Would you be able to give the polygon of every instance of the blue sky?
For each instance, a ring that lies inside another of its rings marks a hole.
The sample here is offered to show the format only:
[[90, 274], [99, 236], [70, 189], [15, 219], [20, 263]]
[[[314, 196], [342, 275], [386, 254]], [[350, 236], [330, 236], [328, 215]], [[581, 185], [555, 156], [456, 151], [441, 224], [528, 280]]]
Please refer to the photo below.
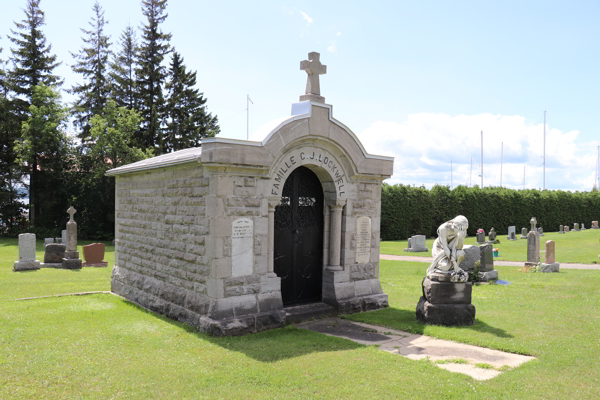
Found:
[[[396, 156], [394, 175], [389, 182], [422, 185], [479, 183], [480, 131], [484, 130], [484, 185], [500, 185], [500, 152], [503, 143], [502, 185], [515, 188], [542, 187], [543, 110], [547, 110], [546, 189], [589, 190], [594, 184], [599, 133], [600, 1], [388, 1], [384, 2], [344, 1], [256, 1], [170, 1], [164, 30], [173, 33], [172, 43], [189, 68], [198, 71], [198, 86], [208, 99], [208, 109], [219, 117], [223, 137], [246, 138], [246, 94], [251, 96], [250, 133], [269, 121], [290, 114], [291, 106], [305, 90], [306, 74], [298, 67], [309, 51], [318, 51], [329, 72], [321, 78], [321, 91], [328, 104], [334, 105], [334, 117], [350, 127], [372, 153]], [[77, 52], [82, 45], [80, 28], [86, 28], [92, 14], [93, 0], [71, 1], [42, 0], [41, 6], [46, 13], [45, 34], [63, 63], [58, 72], [66, 77], [66, 88], [80, 79], [69, 70], [73, 60], [68, 51]], [[103, 0], [102, 4], [113, 43], [129, 23], [136, 28], [143, 21], [139, 0]], [[8, 58], [10, 45], [7, 38], [14, 21], [23, 19], [24, 0], [0, 0], [0, 46], [4, 48], [1, 58]]]

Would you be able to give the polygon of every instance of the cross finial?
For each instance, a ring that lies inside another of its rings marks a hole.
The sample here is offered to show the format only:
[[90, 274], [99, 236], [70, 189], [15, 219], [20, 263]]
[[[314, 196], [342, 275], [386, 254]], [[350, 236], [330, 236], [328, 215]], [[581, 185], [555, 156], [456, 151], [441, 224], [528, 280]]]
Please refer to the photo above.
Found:
[[73, 207], [71, 205], [67, 211], [67, 212], [70, 216], [70, 218], [69, 222], [73, 222], [74, 221], [73, 216], [76, 212], [76, 209]]
[[308, 55], [308, 60], [301, 61], [300, 65], [300, 69], [306, 71], [308, 75], [305, 95], [300, 97], [300, 101], [309, 100], [324, 103], [324, 97], [320, 96], [320, 88], [319, 75], [326, 74], [327, 69], [326, 65], [321, 64], [320, 59], [320, 54], [316, 52], [310, 52]]

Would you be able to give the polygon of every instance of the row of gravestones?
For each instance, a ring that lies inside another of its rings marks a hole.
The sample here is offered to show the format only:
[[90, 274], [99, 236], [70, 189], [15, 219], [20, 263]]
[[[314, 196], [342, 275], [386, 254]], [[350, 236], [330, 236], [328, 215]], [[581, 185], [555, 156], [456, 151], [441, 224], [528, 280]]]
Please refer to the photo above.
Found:
[[60, 239], [60, 243], [54, 243], [54, 239], [50, 238], [45, 238], [44, 251], [44, 262], [42, 263], [36, 259], [36, 235], [32, 233], [20, 234], [18, 238], [19, 244], [19, 261], [15, 261], [13, 265], [13, 271], [37, 270], [43, 268], [79, 269], [83, 266], [92, 266], [105, 267], [109, 264], [103, 260], [104, 256], [104, 244], [99, 243], [83, 246], [85, 262], [82, 263], [77, 250], [77, 225], [73, 218], [76, 211], [72, 206], [67, 212], [70, 214], [70, 219], [67, 223], [67, 229], [63, 231]]

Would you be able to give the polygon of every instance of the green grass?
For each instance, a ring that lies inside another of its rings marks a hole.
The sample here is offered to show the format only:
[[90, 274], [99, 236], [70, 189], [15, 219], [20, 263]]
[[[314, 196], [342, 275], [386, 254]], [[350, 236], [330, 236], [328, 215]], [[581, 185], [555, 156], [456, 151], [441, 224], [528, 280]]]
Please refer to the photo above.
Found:
[[[25, 271], [16, 273], [12, 271], [13, 262], [18, 259], [18, 248], [16, 239], [0, 239], [0, 300], [44, 296], [67, 293], [94, 291], [110, 291], [110, 280], [112, 267], [114, 263], [114, 248], [109, 242], [105, 242], [105, 256], [104, 260], [108, 262], [109, 268], [86, 267], [80, 270], [62, 270], [45, 268], [33, 271]], [[38, 240], [36, 246], [36, 254], [39, 261], [43, 262], [43, 241]], [[83, 260], [83, 246], [95, 242], [91, 241], [79, 241], [78, 251]]]
[[[578, 263], [585, 264], [600, 263], [598, 256], [600, 253], [600, 229], [588, 229], [584, 231], [561, 234], [557, 232], [546, 232], [544, 237], [540, 237], [541, 245], [541, 251], [545, 250], [545, 242], [552, 239], [556, 244], [556, 260], [560, 263]], [[492, 246], [500, 249], [500, 257], [495, 257], [494, 260], [505, 261], [527, 261], [527, 239], [519, 239], [520, 235], [518, 233], [516, 241], [508, 241], [505, 236], [497, 236], [501, 243]], [[407, 246], [407, 240], [399, 241], [381, 241], [381, 254], [402, 255], [424, 257], [431, 257], [431, 252], [434, 239], [426, 239], [426, 245], [429, 251], [417, 253], [403, 251]], [[465, 244], [472, 245], [476, 244], [476, 237], [466, 237]], [[544, 252], [542, 252], [542, 261]]]
[[118, 297], [107, 294], [14, 301], [9, 298], [108, 289], [109, 268], [98, 269], [86, 268], [78, 272], [59, 270], [18, 273], [10, 272], [15, 248], [0, 245], [0, 370], [0, 399], [7, 399], [397, 399], [480, 399], [600, 399], [600, 359], [598, 355], [600, 331], [600, 270], [569, 270], [556, 274], [525, 274], [517, 272], [515, 267], [498, 267], [501, 277], [514, 283], [510, 286], [484, 285], [473, 287], [473, 303], [477, 308], [477, 322], [471, 327], [454, 328], [423, 325], [415, 321], [415, 309], [425, 268], [423, 263], [381, 261], [382, 288], [389, 295], [390, 309], [351, 315], [347, 319], [503, 350], [532, 355], [539, 358], [487, 381], [476, 381], [465, 375], [442, 370], [430, 362], [415, 361], [346, 340], [299, 329], [292, 326], [243, 337], [212, 338], [183, 325], [145, 311]]

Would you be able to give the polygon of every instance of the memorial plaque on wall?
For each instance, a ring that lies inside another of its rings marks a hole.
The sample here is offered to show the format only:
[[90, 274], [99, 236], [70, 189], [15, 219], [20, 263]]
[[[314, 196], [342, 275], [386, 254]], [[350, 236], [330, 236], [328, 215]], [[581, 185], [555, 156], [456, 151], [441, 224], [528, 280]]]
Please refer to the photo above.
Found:
[[364, 216], [357, 218], [356, 224], [357, 224], [356, 230], [357, 234], [356, 245], [356, 258], [355, 256], [356, 263], [367, 263], [370, 261], [371, 249], [371, 218]]
[[253, 220], [246, 218], [239, 218], [232, 222], [232, 276], [252, 275], [253, 271]]

